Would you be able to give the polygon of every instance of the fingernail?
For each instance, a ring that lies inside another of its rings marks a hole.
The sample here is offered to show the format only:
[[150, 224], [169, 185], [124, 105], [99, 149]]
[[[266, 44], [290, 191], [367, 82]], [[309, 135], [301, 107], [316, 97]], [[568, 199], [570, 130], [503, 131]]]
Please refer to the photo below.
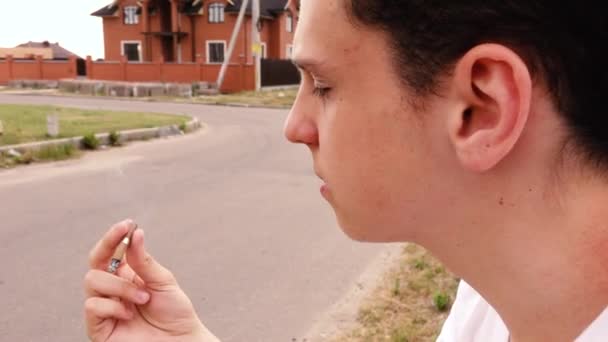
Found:
[[150, 296], [147, 292], [140, 290], [139, 289], [136, 293], [136, 299], [138, 304], [144, 304], [148, 302], [150, 298]]

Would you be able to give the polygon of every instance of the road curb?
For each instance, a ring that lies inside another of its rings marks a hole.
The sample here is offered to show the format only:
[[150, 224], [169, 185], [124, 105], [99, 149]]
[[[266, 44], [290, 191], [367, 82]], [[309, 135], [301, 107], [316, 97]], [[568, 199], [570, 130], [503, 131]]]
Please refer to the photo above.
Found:
[[127, 97], [97, 96], [82, 94], [63, 93], [41, 92], [34, 90], [2, 90], [0, 94], [23, 96], [38, 96], [42, 97], [46, 96], [53, 97], [59, 97], [95, 99], [101, 99], [133, 102], [156, 103], [193, 104], [207, 106], [213, 106], [232, 107], [243, 108], [288, 110], [292, 108], [292, 106], [286, 105], [268, 105], [256, 104], [234, 103], [223, 103], [211, 101], [207, 102], [201, 101], [197, 101], [196, 97], [188, 98], [177, 98], [166, 100], [166, 99], [151, 97]]
[[[150, 128], [136, 129], [119, 131], [119, 142], [124, 143], [132, 141], [140, 141], [179, 135], [192, 132], [202, 128], [204, 125], [196, 118], [191, 118], [191, 120], [185, 124], [185, 132], [182, 132], [178, 125], [174, 125]], [[82, 141], [85, 137], [78, 136], [75, 137], [51, 140], [28, 143], [14, 145], [0, 146], [0, 153], [4, 153], [13, 150], [24, 153], [28, 151], [35, 151], [46, 148], [62, 146], [67, 145], [71, 145], [78, 149], [82, 149]], [[99, 133], [95, 135], [102, 145], [109, 145], [109, 137], [110, 133]]]

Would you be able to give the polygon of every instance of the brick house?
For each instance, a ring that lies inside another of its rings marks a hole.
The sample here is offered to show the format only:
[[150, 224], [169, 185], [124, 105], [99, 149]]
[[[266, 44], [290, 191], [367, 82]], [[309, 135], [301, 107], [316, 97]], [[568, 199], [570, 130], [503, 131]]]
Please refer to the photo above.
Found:
[[63, 47], [58, 43], [51, 43], [47, 41], [37, 42], [30, 41], [19, 45], [15, 48], [23, 48], [46, 49], [50, 49], [52, 53], [52, 59], [57, 60], [67, 60], [71, 57], [80, 58], [78, 55], [68, 50]]
[[[105, 61], [119, 61], [123, 55], [130, 62], [155, 62], [160, 61], [182, 63], [202, 61], [207, 64], [218, 64], [223, 62], [242, 1], [236, 0], [117, 0], [92, 14], [103, 19], [105, 54]], [[263, 57], [271, 59], [290, 59], [293, 37], [298, 16], [296, 3], [291, 0], [261, 0], [261, 19], [259, 24], [261, 35]], [[253, 63], [251, 44], [251, 4], [240, 31], [230, 63], [249, 64]]]
[[41, 42], [35, 42], [29, 41], [29, 42], [21, 44], [13, 48], [0, 48], [0, 59], [4, 59], [9, 55], [16, 59], [34, 59], [38, 56], [42, 56], [43, 59], [48, 60], [55, 60], [57, 61], [70, 59], [72, 57], [81, 58], [74, 53], [64, 48], [58, 43], [51, 43], [47, 41]]

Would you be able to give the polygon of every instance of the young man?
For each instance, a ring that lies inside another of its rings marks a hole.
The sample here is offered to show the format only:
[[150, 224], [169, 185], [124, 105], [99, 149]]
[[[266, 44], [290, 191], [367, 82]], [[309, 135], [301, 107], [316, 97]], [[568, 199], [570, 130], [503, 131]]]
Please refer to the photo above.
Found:
[[[298, 97], [285, 125], [288, 140], [310, 146], [315, 172], [325, 183], [320, 191], [333, 208], [340, 226], [353, 239], [372, 242], [411, 241], [426, 247], [464, 280], [439, 341], [605, 341], [608, 337], [608, 213], [604, 208], [608, 195], [608, 138], [604, 132], [608, 119], [603, 110], [608, 81], [607, 54], [602, 45], [608, 35], [607, 15], [586, 1], [563, 5], [550, 1], [303, 0], [295, 41], [294, 61], [304, 76]], [[86, 307], [89, 337], [96, 341], [151, 340], [207, 341], [216, 339], [198, 320], [190, 303], [170, 274], [144, 252], [142, 232], [136, 232], [128, 256], [129, 265], [120, 269], [118, 278], [103, 271], [130, 222], [113, 227], [91, 253], [91, 267], [85, 284], [89, 297]]]

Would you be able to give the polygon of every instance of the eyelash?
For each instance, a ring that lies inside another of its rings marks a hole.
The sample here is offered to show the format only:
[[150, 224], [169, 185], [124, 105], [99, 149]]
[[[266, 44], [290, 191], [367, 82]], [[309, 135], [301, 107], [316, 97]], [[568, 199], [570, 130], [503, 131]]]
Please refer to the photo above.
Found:
[[314, 95], [318, 97], [323, 98], [327, 97], [327, 93], [332, 89], [328, 87], [319, 87], [315, 86], [313, 90], [313, 95]]

